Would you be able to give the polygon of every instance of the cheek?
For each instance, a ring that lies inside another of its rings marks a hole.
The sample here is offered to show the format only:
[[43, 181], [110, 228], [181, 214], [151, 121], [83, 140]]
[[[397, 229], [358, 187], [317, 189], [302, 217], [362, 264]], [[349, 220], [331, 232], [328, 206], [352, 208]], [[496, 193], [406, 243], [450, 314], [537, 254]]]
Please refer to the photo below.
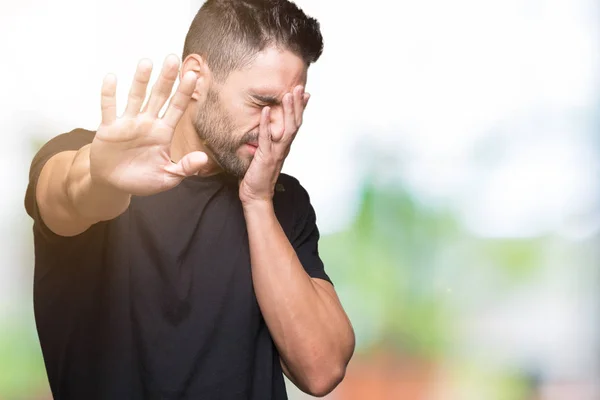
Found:
[[248, 122], [251, 120], [252, 116], [253, 110], [243, 103], [234, 103], [225, 109], [226, 116], [229, 122], [236, 131], [242, 129], [242, 130], [248, 126]]
[[253, 132], [258, 132], [258, 128], [260, 124], [261, 108], [247, 106], [236, 115], [236, 126], [240, 128], [244, 133]]

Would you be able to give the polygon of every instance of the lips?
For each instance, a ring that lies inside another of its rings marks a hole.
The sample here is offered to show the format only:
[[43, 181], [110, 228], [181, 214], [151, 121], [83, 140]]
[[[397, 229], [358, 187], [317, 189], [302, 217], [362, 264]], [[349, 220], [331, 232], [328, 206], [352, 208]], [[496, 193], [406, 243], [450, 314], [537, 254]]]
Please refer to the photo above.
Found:
[[246, 143], [245, 146], [245, 147], [250, 154], [253, 156], [258, 149], [258, 148], [257, 144], [250, 143]]

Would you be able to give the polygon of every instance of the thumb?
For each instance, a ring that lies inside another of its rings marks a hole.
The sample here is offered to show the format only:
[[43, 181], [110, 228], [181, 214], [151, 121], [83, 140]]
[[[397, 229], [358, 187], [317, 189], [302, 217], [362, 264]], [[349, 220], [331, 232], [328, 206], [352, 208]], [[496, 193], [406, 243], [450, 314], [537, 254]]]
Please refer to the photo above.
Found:
[[169, 165], [165, 167], [167, 171], [180, 176], [191, 176], [196, 174], [207, 164], [208, 160], [207, 155], [203, 152], [198, 151], [194, 151], [184, 156], [178, 163]]

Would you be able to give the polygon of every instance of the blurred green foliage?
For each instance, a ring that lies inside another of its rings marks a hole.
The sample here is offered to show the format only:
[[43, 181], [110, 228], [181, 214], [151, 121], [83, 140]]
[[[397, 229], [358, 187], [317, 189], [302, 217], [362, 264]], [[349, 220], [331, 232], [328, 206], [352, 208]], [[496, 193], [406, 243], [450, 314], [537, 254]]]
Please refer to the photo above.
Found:
[[500, 239], [475, 237], [462, 226], [452, 210], [427, 206], [399, 184], [388, 186], [374, 184], [372, 179], [367, 179], [363, 187], [360, 208], [353, 223], [346, 230], [321, 238], [320, 252], [356, 331], [358, 352], [367, 352], [377, 349], [395, 350], [399, 353], [433, 360], [448, 354], [453, 344], [460, 302], [468, 301], [470, 291], [485, 290], [486, 280], [493, 276], [495, 289], [523, 284], [532, 280], [543, 261], [544, 239]]
[[406, 191], [399, 187], [378, 188], [367, 183], [363, 190], [360, 210], [353, 224], [345, 231], [323, 237], [320, 247], [321, 254], [336, 285], [342, 288], [342, 297], [357, 333], [357, 347], [392, 347], [400, 351], [416, 352], [428, 356], [436, 355], [443, 347], [448, 331], [447, 311], [432, 292], [431, 280], [436, 266], [437, 250], [445, 236], [454, 236], [457, 229], [456, 223], [450, 214], [423, 209]]
[[23, 399], [36, 399], [36, 393], [43, 395], [47, 390], [47, 377], [37, 335], [32, 321], [28, 323], [15, 319], [11, 319], [11, 323], [3, 324], [0, 339], [0, 399], [4, 400]]

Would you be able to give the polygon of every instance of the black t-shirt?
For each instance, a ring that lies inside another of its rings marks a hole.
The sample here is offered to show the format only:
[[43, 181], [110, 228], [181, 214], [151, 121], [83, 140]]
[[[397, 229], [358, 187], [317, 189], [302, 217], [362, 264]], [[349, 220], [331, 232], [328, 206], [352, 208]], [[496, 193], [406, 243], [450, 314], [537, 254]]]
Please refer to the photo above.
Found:
[[[47, 160], [58, 152], [78, 149], [93, 140], [94, 132], [78, 129], [51, 139], [33, 159], [25, 202], [27, 212], [34, 220], [35, 265], [34, 284], [34, 307], [36, 324], [52, 392], [56, 399], [245, 399], [262, 400], [287, 398], [279, 357], [258, 305], [253, 288], [247, 232], [236, 181], [223, 175], [187, 178], [174, 189], [152, 196], [133, 197], [127, 211], [114, 220], [96, 224], [80, 235], [68, 238], [56, 235], [42, 222], [35, 199], [35, 189], [40, 171]], [[277, 217], [308, 275], [329, 281], [317, 250], [319, 234], [308, 195], [295, 178], [281, 174], [273, 201]]]

